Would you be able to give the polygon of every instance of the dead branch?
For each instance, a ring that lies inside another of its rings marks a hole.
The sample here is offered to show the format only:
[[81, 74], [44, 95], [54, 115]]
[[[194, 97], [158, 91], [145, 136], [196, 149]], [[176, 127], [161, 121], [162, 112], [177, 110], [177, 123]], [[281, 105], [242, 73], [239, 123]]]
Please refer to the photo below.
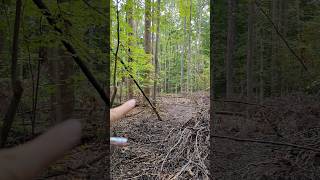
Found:
[[224, 111], [215, 111], [214, 113], [218, 115], [224, 115], [235, 116], [246, 117], [246, 114], [238, 112]]
[[148, 97], [147, 97], [145, 93], [142, 89], [141, 87], [135, 79], [131, 73], [129, 69], [121, 58], [119, 56], [120, 63], [123, 65], [125, 69], [128, 73], [130, 77], [136, 85], [140, 91], [143, 95], [144, 97], [147, 101], [149, 105], [150, 105], [154, 112], [157, 116], [158, 120], [162, 121], [162, 120], [156, 108], [152, 103]]
[[265, 141], [263, 140], [247, 139], [238, 138], [226, 136], [216, 135], [212, 135], [209, 137], [214, 138], [221, 139], [225, 139], [234, 141], [243, 142], [247, 142], [263, 144], [268, 144], [280, 146], [284, 146], [291, 147], [299, 149], [307, 150], [316, 152], [320, 152], [320, 149], [309, 147], [299, 145], [283, 142]]
[[257, 106], [265, 108], [272, 107], [271, 105], [264, 105], [252, 103], [245, 102], [241, 101], [229, 100], [225, 100], [213, 99], [212, 101], [218, 102], [233, 103], [242, 104], [254, 106]]
[[304, 60], [299, 56], [297, 54], [290, 46], [288, 42], [280, 32], [278, 28], [267, 13], [263, 10], [256, 0], [255, 0], [255, 4], [256, 6], [268, 20], [272, 25], [274, 29], [278, 35], [285, 44], [289, 50], [296, 58], [300, 63], [303, 66], [304, 70], [308, 72], [308, 69], [304, 63]]

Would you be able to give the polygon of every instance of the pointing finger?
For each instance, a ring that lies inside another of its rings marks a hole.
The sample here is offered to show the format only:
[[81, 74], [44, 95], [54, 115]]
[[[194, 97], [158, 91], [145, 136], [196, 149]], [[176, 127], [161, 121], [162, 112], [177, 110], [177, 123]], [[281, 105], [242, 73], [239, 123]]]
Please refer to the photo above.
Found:
[[120, 106], [117, 107], [110, 110], [110, 121], [111, 125], [116, 121], [123, 117], [124, 115], [134, 108], [136, 104], [136, 100], [134, 99], [132, 99], [128, 101]]

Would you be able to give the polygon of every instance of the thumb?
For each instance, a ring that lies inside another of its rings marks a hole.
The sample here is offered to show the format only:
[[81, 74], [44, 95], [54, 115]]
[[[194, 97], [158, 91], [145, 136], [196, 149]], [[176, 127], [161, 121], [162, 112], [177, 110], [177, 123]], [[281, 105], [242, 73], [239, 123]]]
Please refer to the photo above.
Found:
[[111, 125], [116, 121], [123, 117], [124, 115], [134, 108], [136, 104], [136, 100], [134, 99], [132, 99], [117, 107], [110, 110], [110, 121]]

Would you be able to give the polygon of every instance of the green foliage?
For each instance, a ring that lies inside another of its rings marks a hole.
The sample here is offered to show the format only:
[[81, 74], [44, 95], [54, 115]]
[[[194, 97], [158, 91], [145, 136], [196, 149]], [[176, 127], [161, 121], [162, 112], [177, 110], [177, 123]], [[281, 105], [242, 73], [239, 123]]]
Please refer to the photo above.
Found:
[[[183, 71], [187, 75], [187, 42], [183, 24], [184, 16], [187, 16], [187, 27], [189, 27], [190, 7], [190, 1], [172, 0], [161, 1], [160, 20], [160, 26], [159, 61], [160, 71], [158, 77], [158, 83], [160, 83], [160, 88], [168, 92], [175, 92], [175, 87], [180, 88], [181, 68], [181, 58], [185, 58]], [[143, 40], [144, 34], [144, 0], [129, 0], [121, 2], [119, 6], [120, 32], [120, 50], [118, 55], [130, 68], [131, 73], [138, 81], [143, 86], [152, 85], [154, 80], [154, 64], [152, 63], [154, 55], [146, 55], [144, 49], [144, 44]], [[193, 5], [192, 11], [193, 16], [192, 31], [192, 55], [190, 68], [192, 69], [191, 80], [194, 84], [194, 90], [199, 90], [209, 86], [209, 32], [208, 23], [209, 15], [200, 11], [202, 16], [200, 39], [200, 45], [195, 44], [198, 39], [197, 32], [198, 24], [194, 22], [199, 19], [199, 14], [196, 13], [200, 5], [197, 1], [192, 1]], [[113, 53], [116, 50], [117, 40], [116, 1], [113, 1], [111, 14], [112, 24], [112, 29], [111, 38]], [[155, 40], [157, 24], [156, 22], [157, 16], [157, 0], [151, 3], [152, 13], [151, 15], [153, 20], [151, 30]], [[117, 83], [120, 83], [125, 78], [129, 78], [127, 73], [120, 64], [117, 73]], [[132, 16], [135, 26], [133, 30], [128, 23], [129, 13], [132, 8]], [[115, 57], [112, 54], [111, 71], [113, 77], [114, 61]], [[133, 60], [129, 62], [128, 49], [130, 49], [130, 56]], [[200, 6], [209, 5], [208, 0]], [[181, 46], [185, 46], [185, 51], [181, 52]], [[144, 84], [147, 77], [150, 84]], [[165, 86], [172, 87], [166, 89]], [[202, 65], [198, 66], [199, 61]]]

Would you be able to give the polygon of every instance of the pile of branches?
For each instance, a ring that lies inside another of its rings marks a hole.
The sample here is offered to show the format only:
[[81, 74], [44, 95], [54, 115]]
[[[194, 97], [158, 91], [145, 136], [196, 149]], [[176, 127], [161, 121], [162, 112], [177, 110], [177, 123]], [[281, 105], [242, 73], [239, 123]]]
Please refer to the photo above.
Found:
[[166, 179], [176, 179], [180, 178], [187, 179], [209, 179], [208, 163], [209, 143], [209, 113], [207, 107], [205, 110], [204, 108], [199, 111], [195, 117], [191, 119], [181, 127], [172, 132], [174, 135], [168, 141], [166, 148], [166, 152], [164, 157], [163, 155], [160, 161], [159, 160], [158, 172], [161, 173], [161, 178]]
[[192, 117], [185, 117], [191, 119], [184, 122], [173, 120], [171, 115], [163, 112], [164, 121], [159, 121], [152, 115], [151, 110], [144, 110], [145, 113], [140, 113], [135, 116], [132, 116], [130, 120], [120, 122], [115, 129], [113, 136], [125, 136], [129, 137], [130, 145], [124, 148], [117, 148], [113, 149], [111, 160], [111, 173], [113, 179], [209, 179], [208, 161], [209, 145], [209, 122], [210, 118], [209, 113], [209, 100], [206, 104], [201, 101], [197, 106]]

